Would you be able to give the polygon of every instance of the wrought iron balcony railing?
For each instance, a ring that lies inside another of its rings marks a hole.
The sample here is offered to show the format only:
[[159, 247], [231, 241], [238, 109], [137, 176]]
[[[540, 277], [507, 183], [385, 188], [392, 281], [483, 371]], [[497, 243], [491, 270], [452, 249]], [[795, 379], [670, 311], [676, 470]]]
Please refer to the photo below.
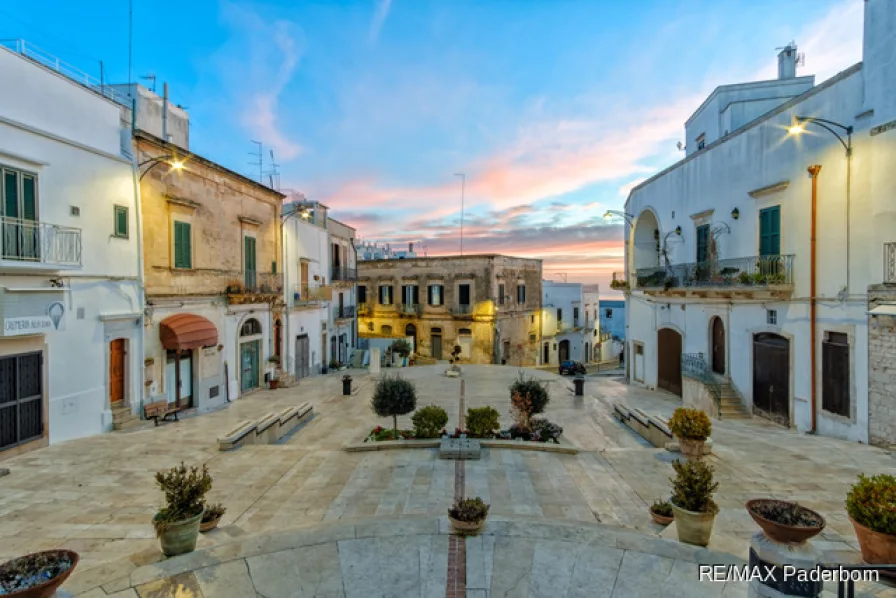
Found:
[[316, 286], [307, 284], [305, 285], [295, 285], [293, 289], [293, 306], [315, 304], [331, 300], [332, 296], [332, 288], [328, 286]]
[[756, 256], [671, 265], [666, 267], [637, 268], [635, 275], [637, 288], [661, 288], [665, 289], [699, 287], [762, 287], [793, 284], [793, 255], [770, 255], [768, 256]]
[[451, 307], [451, 313], [454, 315], [459, 315], [459, 316], [472, 314], [472, 304], [459, 304]]
[[333, 306], [333, 319], [350, 319], [354, 318], [356, 314], [356, 310], [355, 306], [351, 305], [345, 305], [341, 306]]
[[884, 243], [884, 275], [883, 280], [887, 283], [896, 283], [896, 242]]
[[399, 309], [400, 313], [407, 315], [419, 315], [421, 311], [421, 305], [417, 304], [403, 304], [405, 303], [399, 305]]
[[4, 217], [0, 217], [0, 259], [14, 261], [31, 262], [39, 264], [67, 266], [80, 266], [82, 249], [81, 238], [81, 229], [56, 225], [43, 222]]
[[232, 281], [225, 289], [230, 304], [254, 303], [269, 302], [276, 298], [282, 297], [283, 283], [283, 273], [257, 273], [252, 271], [244, 273], [243, 281]]
[[371, 307], [369, 303], [364, 302], [357, 305], [357, 311], [358, 315], [369, 315], [371, 311]]
[[339, 267], [333, 267], [331, 274], [331, 281], [343, 281], [352, 282], [357, 281], [357, 271], [355, 268]]

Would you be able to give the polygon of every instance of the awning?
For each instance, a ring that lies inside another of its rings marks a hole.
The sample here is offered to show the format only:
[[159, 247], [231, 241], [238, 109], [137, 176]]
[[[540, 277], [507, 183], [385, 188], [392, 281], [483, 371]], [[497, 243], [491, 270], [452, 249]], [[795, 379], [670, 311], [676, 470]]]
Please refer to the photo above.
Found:
[[867, 312], [869, 315], [876, 316], [896, 316], [896, 304], [883, 304], [873, 308]]
[[216, 327], [212, 322], [200, 316], [192, 314], [177, 314], [167, 318], [160, 323], [160, 338], [163, 348], [170, 350], [190, 350], [202, 347], [218, 345], [218, 335]]

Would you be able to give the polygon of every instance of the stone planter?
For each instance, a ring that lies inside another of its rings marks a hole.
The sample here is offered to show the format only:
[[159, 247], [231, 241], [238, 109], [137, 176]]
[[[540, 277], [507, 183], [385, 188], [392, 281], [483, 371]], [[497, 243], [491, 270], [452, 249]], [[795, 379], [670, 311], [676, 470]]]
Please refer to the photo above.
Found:
[[649, 512], [654, 522], [660, 525], [666, 526], [670, 524], [674, 521], [674, 517], [669, 517], [657, 514], [650, 508]]
[[674, 504], [672, 504], [677, 530], [679, 541], [685, 543], [700, 546], [708, 546], [710, 539], [714, 520], [716, 513], [710, 513], [691, 512], [680, 508]]
[[863, 561], [868, 564], [872, 565], [885, 564], [892, 564], [896, 563], [896, 535], [889, 535], [874, 531], [849, 517], [850, 521], [854, 527], [856, 536], [858, 540]]
[[821, 533], [825, 526], [825, 519], [817, 512], [806, 509], [819, 518], [822, 523], [816, 526], [794, 526], [781, 524], [766, 518], [754, 512], [751, 507], [764, 503], [785, 503], [794, 504], [787, 501], [780, 501], [772, 499], [753, 499], [746, 502], [746, 509], [754, 521], [760, 526], [767, 537], [774, 541], [786, 543], [799, 543], [804, 542]]
[[477, 522], [469, 522], [461, 521], [449, 516], [449, 519], [455, 531], [467, 534], [474, 534], [479, 532], [485, 524], [485, 518]]
[[50, 558], [57, 557], [66, 557], [71, 563], [68, 569], [41, 583], [28, 588], [14, 591], [3, 596], [19, 598], [50, 598], [56, 595], [56, 589], [64, 583], [74, 570], [79, 561], [79, 555], [73, 551], [62, 549], [34, 553], [8, 561], [0, 565], [0, 575], [6, 577], [8, 572], [18, 571], [35, 557]]
[[195, 550], [201, 523], [202, 513], [187, 520], [171, 523], [166, 526], [166, 529], [158, 533], [159, 538], [162, 551], [165, 556], [175, 556], [191, 552]]
[[679, 438], [679, 445], [682, 456], [689, 460], [698, 460], [702, 458], [703, 454], [703, 449], [705, 441], [701, 440], [690, 440], [692, 439]]

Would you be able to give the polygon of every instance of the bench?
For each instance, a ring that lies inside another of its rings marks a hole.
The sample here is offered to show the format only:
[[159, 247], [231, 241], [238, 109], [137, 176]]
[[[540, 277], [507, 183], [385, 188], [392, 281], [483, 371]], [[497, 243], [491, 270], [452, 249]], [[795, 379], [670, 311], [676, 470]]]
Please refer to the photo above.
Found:
[[186, 408], [176, 406], [172, 406], [166, 401], [158, 401], [151, 403], [145, 404], [143, 408], [144, 414], [144, 418], [148, 420], [152, 419], [157, 427], [160, 419], [164, 422], [168, 417], [173, 415], [175, 421], [178, 421], [178, 413]]

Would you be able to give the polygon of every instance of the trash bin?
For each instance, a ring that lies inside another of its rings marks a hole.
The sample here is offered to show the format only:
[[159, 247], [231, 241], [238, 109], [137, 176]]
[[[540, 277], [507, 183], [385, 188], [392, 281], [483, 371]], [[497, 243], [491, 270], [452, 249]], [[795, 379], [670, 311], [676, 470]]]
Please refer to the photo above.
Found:
[[575, 394], [577, 396], [583, 396], [584, 392], [584, 388], [585, 378], [580, 374], [574, 378]]
[[351, 387], [352, 379], [349, 375], [345, 375], [342, 379], [343, 387], [343, 396], [351, 396]]

